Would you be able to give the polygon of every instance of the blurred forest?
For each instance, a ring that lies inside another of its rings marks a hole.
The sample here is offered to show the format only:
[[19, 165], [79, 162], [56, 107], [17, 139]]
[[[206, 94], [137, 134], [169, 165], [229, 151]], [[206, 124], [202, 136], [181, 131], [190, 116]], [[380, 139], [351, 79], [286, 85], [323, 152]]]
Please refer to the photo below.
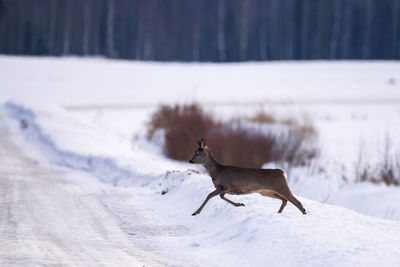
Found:
[[292, 60], [311, 59], [400, 59], [400, 0], [0, 0], [0, 53], [5, 54], [48, 55], [100, 55], [113, 58], [166, 61], [208, 61], [219, 62], [271, 60], [288, 59]]

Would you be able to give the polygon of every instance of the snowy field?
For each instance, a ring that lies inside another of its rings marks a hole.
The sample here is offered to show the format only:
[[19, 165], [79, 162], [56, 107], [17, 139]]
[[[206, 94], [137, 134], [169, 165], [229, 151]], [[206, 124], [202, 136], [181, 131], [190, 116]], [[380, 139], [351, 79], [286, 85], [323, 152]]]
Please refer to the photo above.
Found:
[[[400, 265], [400, 191], [398, 187], [367, 183], [356, 183], [356, 163], [362, 146], [362, 154], [372, 165], [382, 157], [384, 141], [390, 139], [390, 153], [400, 153], [400, 62], [316, 62], [296, 63], [292, 62], [225, 64], [144, 63], [98, 59], [6, 57], [0, 59], [0, 130], [27, 157], [39, 162], [41, 167], [51, 171], [65, 173], [59, 179], [80, 188], [109, 213], [126, 236], [135, 252], [131, 256], [144, 251], [137, 259], [147, 265], [210, 266], [349, 266]], [[145, 139], [146, 124], [159, 103], [187, 103], [199, 102], [222, 120], [236, 116], [249, 116], [262, 109], [281, 118], [309, 118], [318, 130], [322, 152], [317, 167], [323, 166], [323, 171], [296, 168], [289, 172], [289, 185], [308, 211], [308, 216], [302, 216], [293, 205], [289, 204], [282, 214], [277, 214], [280, 202], [257, 195], [235, 196], [231, 198], [244, 203], [246, 207], [236, 208], [217, 198], [211, 200], [199, 216], [190, 216], [213, 188], [211, 181], [201, 167], [168, 159], [163, 156], [161, 146]], [[7, 255], [0, 253], [0, 263], [12, 264]], [[120, 251], [121, 258], [129, 262], [129, 257]], [[21, 127], [22, 119], [28, 127]], [[201, 173], [187, 172], [194, 169]]]

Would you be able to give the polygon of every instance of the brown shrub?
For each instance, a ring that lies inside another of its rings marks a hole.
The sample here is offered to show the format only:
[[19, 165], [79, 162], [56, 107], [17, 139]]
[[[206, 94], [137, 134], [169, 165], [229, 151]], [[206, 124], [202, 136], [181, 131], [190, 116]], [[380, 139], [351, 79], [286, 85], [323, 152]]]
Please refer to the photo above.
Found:
[[265, 134], [249, 131], [244, 128], [233, 128], [232, 126], [224, 125], [220, 125], [220, 126], [207, 133], [206, 138], [211, 151], [213, 152], [214, 157], [224, 164], [246, 167], [260, 168], [264, 163], [274, 161], [275, 159], [275, 146], [277, 142], [276, 137], [270, 134]]
[[280, 136], [277, 143], [278, 151], [280, 155], [281, 161], [284, 161], [296, 166], [303, 166], [307, 164], [311, 159], [316, 158], [319, 154], [319, 150], [317, 146], [317, 140], [318, 136], [315, 128], [311, 125], [300, 126], [296, 125], [291, 125], [288, 130], [285, 134]]
[[201, 107], [195, 104], [171, 107], [169, 106], [161, 106], [153, 115], [149, 125], [148, 136], [150, 139], [157, 129], [165, 129], [165, 144], [164, 151], [167, 156], [174, 159], [188, 161], [197, 147], [197, 140], [204, 137], [215, 158], [223, 164], [247, 167], [260, 168], [264, 163], [278, 161], [286, 161], [294, 165], [304, 165], [311, 159], [317, 156], [318, 151], [315, 145], [316, 130], [311, 126], [286, 126], [287, 130], [279, 132], [256, 130], [240, 123], [234, 121], [227, 123], [216, 122], [211, 115], [203, 111]]
[[212, 117], [212, 116], [204, 112], [200, 106], [194, 104], [192, 105], [179, 105], [171, 106], [163, 105], [153, 114], [149, 125], [148, 134], [148, 138], [152, 138], [155, 131], [159, 129], [165, 129], [165, 143], [164, 152], [168, 157], [179, 160], [187, 160], [196, 147], [196, 140], [206, 136], [209, 129], [212, 129], [217, 126]]
[[172, 106], [164, 105], [160, 106], [158, 110], [153, 114], [151, 120], [149, 124], [148, 133], [148, 137], [151, 138], [156, 130], [161, 129], [170, 129], [174, 128], [182, 130], [183, 126], [190, 126], [190, 129], [187, 129], [187, 132], [193, 133], [195, 131], [200, 131], [199, 133], [200, 135], [205, 133], [205, 129], [213, 126], [214, 122], [212, 116], [204, 112], [201, 107], [195, 104], [190, 105], [184, 105], [182, 106], [178, 105]]

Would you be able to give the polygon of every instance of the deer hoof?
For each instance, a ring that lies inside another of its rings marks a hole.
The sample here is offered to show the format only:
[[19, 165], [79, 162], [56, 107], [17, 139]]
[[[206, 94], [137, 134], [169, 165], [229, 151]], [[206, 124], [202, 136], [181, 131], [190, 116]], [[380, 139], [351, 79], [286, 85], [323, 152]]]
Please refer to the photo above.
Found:
[[198, 212], [195, 212], [191, 215], [194, 216], [198, 214]]
[[238, 203], [237, 207], [238, 205], [238, 207], [241, 206], [246, 206], [242, 203]]

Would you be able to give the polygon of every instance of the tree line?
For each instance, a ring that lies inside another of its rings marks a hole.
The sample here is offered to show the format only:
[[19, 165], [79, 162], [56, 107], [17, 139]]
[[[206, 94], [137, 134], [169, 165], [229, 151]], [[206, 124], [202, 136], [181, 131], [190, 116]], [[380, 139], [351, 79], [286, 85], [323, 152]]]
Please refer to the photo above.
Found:
[[400, 0], [0, 0], [0, 54], [33, 55], [101, 55], [112, 58], [165, 61], [203, 61], [224, 62], [269, 60], [340, 59], [400, 59]]

